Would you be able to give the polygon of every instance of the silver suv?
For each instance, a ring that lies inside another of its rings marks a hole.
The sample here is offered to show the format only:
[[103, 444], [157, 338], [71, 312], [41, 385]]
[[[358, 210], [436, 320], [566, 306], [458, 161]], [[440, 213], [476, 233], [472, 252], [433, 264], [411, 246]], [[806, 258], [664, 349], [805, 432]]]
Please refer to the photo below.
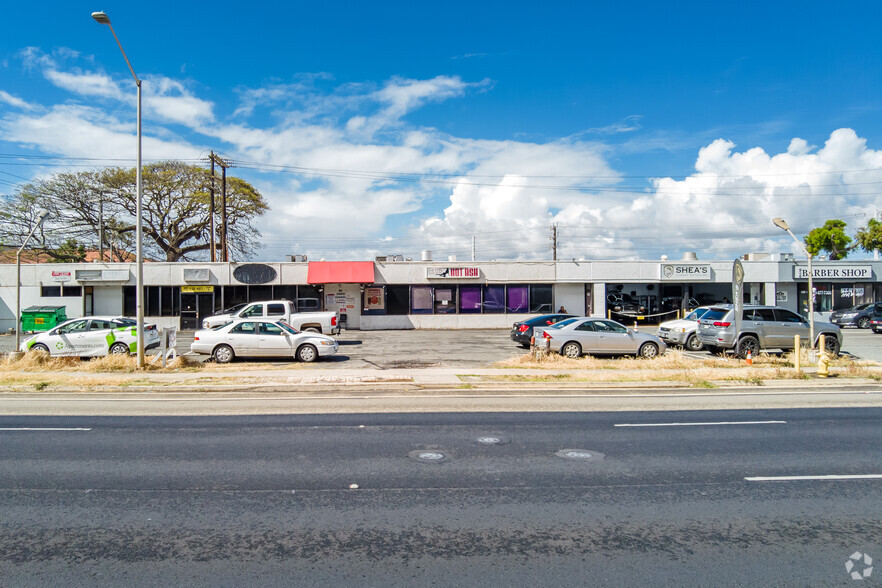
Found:
[[[734, 350], [739, 357], [746, 358], [748, 353], [757, 354], [760, 350], [771, 349], [791, 350], [794, 346], [794, 336], [798, 335], [805, 340], [809, 339], [810, 329], [808, 321], [796, 313], [778, 307], [745, 305], [743, 310], [740, 333], [735, 333], [734, 306], [730, 304], [713, 306], [699, 319], [698, 338], [711, 353], [723, 350]], [[839, 327], [830, 323], [815, 321], [815, 345], [821, 334], [825, 335], [825, 345], [828, 352], [834, 356], [838, 356], [843, 338]]]

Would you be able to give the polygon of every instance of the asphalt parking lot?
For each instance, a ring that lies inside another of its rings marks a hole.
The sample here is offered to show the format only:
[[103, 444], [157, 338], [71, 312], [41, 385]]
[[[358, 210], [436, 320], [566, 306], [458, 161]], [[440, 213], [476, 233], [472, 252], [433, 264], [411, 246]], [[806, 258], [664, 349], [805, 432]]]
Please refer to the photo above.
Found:
[[[513, 358], [528, 352], [510, 340], [508, 329], [470, 329], [466, 330], [405, 330], [367, 331], [349, 330], [336, 337], [340, 345], [337, 357], [322, 359], [322, 365], [328, 367], [363, 367], [372, 366], [380, 369], [470, 366], [478, 367]], [[882, 334], [876, 335], [869, 330], [843, 329], [844, 340], [843, 353], [859, 358], [882, 362]], [[177, 349], [181, 353], [187, 352], [194, 332], [181, 332], [178, 337]], [[707, 356], [707, 352], [685, 353], [695, 357]], [[647, 327], [645, 332], [656, 333], [656, 327]]]
[[[485, 367], [493, 363], [513, 358], [528, 352], [509, 339], [509, 329], [470, 329], [466, 330], [405, 330], [367, 331], [349, 330], [336, 337], [340, 345], [338, 355], [321, 360], [321, 366], [328, 368], [374, 367], [379, 369], [453, 367]], [[876, 335], [871, 330], [843, 329], [844, 340], [843, 353], [858, 358], [882, 362], [882, 334]], [[189, 353], [189, 347], [193, 337], [194, 331], [183, 331], [178, 333], [176, 348], [179, 354]], [[0, 352], [10, 352], [14, 346], [14, 335], [2, 335], [0, 339]], [[707, 353], [685, 353], [698, 359]], [[645, 332], [656, 333], [656, 327], [645, 327]], [[264, 360], [270, 364], [279, 360]], [[204, 360], [208, 356], [199, 356]]]

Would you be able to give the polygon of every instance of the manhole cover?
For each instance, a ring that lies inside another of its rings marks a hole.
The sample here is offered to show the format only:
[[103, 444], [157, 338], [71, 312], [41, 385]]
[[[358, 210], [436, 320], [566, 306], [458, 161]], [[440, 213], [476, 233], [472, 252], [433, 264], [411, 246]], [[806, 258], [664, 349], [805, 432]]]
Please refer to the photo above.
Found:
[[424, 450], [409, 451], [409, 457], [418, 461], [428, 463], [437, 463], [446, 460], [446, 455], [440, 451]]
[[506, 444], [509, 442], [507, 438], [499, 435], [483, 435], [476, 438], [476, 440], [478, 443], [490, 445], [497, 445]]
[[599, 460], [605, 457], [603, 453], [581, 449], [564, 449], [555, 453], [556, 456], [576, 460]]

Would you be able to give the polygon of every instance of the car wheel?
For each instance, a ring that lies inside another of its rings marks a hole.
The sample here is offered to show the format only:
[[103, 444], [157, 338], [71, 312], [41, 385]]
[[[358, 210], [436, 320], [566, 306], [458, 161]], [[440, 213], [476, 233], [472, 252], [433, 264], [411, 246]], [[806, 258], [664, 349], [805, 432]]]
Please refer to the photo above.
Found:
[[44, 352], [49, 355], [49, 350], [47, 346], [43, 344], [35, 344], [28, 350], [31, 351], [40, 352]]
[[872, 329], [873, 333], [877, 334], [882, 333], [882, 329], [876, 328], [875, 325]]
[[825, 340], [825, 348], [828, 353], [834, 357], [838, 357], [840, 350], [840, 343], [838, 339], [834, 336], [830, 335], [826, 335]]
[[308, 363], [316, 361], [318, 357], [318, 353], [316, 348], [310, 344], [303, 344], [297, 351], [296, 355], [298, 360]]
[[130, 350], [128, 346], [122, 343], [114, 343], [109, 349], [109, 354], [129, 354]]
[[582, 354], [582, 348], [578, 343], [574, 342], [567, 342], [561, 350], [561, 354], [569, 358], [574, 359], [580, 358]]
[[685, 346], [689, 351], [698, 351], [703, 350], [704, 346], [700, 339], [696, 335], [692, 334], [687, 340]]
[[870, 321], [869, 317], [862, 317], [858, 319], [857, 323], [857, 327], [860, 329], [865, 329], [869, 327]]
[[234, 351], [230, 346], [226, 345], [220, 345], [214, 349], [212, 355], [214, 359], [217, 363], [230, 363], [234, 359], [235, 355]]
[[759, 351], [759, 342], [756, 337], [747, 335], [741, 338], [738, 342], [736, 352], [740, 358], [745, 359], [749, 353], [753, 356], [757, 355]]
[[309, 327], [304, 329], [304, 332], [308, 332], [317, 333], [319, 332], [319, 329], [314, 327]]
[[645, 343], [639, 348], [638, 355], [646, 359], [650, 359], [659, 356], [659, 349], [657, 345], [653, 343]]

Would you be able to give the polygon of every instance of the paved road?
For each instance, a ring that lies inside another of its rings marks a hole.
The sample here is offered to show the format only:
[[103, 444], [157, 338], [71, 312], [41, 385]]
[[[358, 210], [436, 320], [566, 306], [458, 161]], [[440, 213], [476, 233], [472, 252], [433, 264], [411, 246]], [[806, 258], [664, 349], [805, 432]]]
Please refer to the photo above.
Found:
[[[465, 414], [297, 416], [214, 418], [72, 418], [0, 417], [0, 585], [332, 585], [403, 586], [426, 585], [661, 585], [851, 585], [844, 563], [855, 551], [882, 558], [882, 479], [754, 481], [755, 477], [882, 474], [882, 409], [859, 409], [650, 413]], [[878, 585], [878, 575], [862, 585]]]

